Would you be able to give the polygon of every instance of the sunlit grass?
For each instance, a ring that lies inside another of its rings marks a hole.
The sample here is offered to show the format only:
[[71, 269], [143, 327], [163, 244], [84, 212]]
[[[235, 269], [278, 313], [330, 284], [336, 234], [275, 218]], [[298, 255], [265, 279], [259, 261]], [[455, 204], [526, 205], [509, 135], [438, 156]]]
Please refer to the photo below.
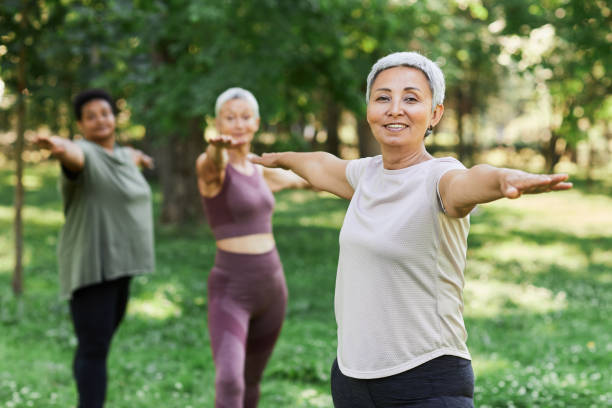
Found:
[[480, 375], [485, 375], [506, 370], [512, 367], [512, 362], [507, 359], [503, 358], [499, 356], [482, 356], [476, 355], [472, 352], [472, 363], [474, 371]]
[[296, 220], [298, 225], [303, 226], [334, 227], [342, 223], [345, 215], [345, 211], [337, 211], [324, 214], [317, 216], [304, 217], [300, 217]]
[[[44, 182], [44, 179], [41, 174], [36, 174], [30, 173], [28, 174], [24, 174], [22, 181], [24, 188], [28, 190], [33, 190], [41, 188]], [[14, 187], [16, 185], [17, 181], [15, 174], [7, 174], [0, 182], [6, 185]]]
[[612, 224], [612, 190], [606, 194], [603, 190], [596, 194], [589, 194], [586, 200], [584, 194], [579, 191], [572, 191], [557, 192], [544, 195], [527, 195], [515, 200], [504, 199], [481, 206], [485, 208], [490, 207], [498, 211], [503, 226], [529, 230], [538, 229], [553, 229], [557, 231], [570, 233], [580, 237], [595, 234], [609, 233], [609, 229]]
[[168, 298], [167, 294], [172, 294], [176, 295], [177, 290], [173, 285], [167, 284], [157, 288], [151, 297], [143, 298], [143, 296], [133, 297], [130, 301], [128, 312], [129, 314], [145, 318], [151, 318], [159, 320], [165, 320], [171, 318], [177, 318], [181, 316], [182, 310], [179, 305]]
[[[591, 254], [591, 262], [596, 263], [604, 264], [608, 265], [612, 265], [612, 251], [608, 250], [604, 248], [595, 248]], [[610, 275], [612, 276], [612, 270]]]
[[8, 273], [10, 269], [14, 262], [14, 242], [11, 234], [7, 233], [7, 234], [0, 235], [0, 274]]
[[295, 399], [293, 401], [289, 406], [296, 407], [321, 407], [323, 408], [332, 406], [332, 402], [331, 397], [328, 392], [322, 392], [318, 390], [311, 388], [306, 388], [301, 390], [296, 390], [291, 394], [295, 395]]
[[496, 242], [487, 243], [472, 255], [476, 257], [484, 259], [494, 259], [498, 262], [506, 262], [517, 261], [524, 265], [525, 270], [535, 273], [541, 270], [541, 264], [554, 265], [560, 265], [579, 274], [583, 273], [590, 260], [588, 256], [577, 246], [571, 243], [561, 242], [539, 245], [536, 243], [527, 243], [516, 240], [502, 243]]
[[15, 214], [15, 211], [13, 207], [5, 206], [0, 206], [0, 221], [13, 222]]
[[25, 206], [23, 211], [25, 222], [29, 225], [37, 225], [44, 226], [61, 227], [64, 221], [64, 215], [61, 210], [43, 209], [27, 205], [29, 206]]
[[469, 282], [464, 290], [465, 304], [465, 316], [474, 318], [493, 317], [511, 313], [525, 313], [530, 314], [547, 313], [564, 309], [567, 305], [566, 292], [554, 293], [548, 289], [531, 285], [522, 285], [509, 282], [475, 280]]
[[[22, 208], [22, 221], [26, 228], [31, 225], [59, 227], [64, 223], [64, 216], [61, 210], [44, 209], [33, 206], [27, 205]], [[12, 224], [14, 222], [15, 212], [14, 207], [0, 206], [0, 223], [4, 222]]]

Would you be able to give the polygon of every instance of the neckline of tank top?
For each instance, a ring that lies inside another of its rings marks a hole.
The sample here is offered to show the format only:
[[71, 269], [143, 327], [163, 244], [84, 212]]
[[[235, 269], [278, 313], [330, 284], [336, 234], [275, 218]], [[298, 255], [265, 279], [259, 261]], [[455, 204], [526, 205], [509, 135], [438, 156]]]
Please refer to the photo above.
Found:
[[249, 178], [253, 178], [256, 174], [258, 171], [255, 165], [253, 163], [253, 171], [251, 174], [247, 174], [240, 171], [233, 165], [229, 162], [227, 163], [227, 167], [231, 167], [235, 173], [237, 173], [242, 176]]

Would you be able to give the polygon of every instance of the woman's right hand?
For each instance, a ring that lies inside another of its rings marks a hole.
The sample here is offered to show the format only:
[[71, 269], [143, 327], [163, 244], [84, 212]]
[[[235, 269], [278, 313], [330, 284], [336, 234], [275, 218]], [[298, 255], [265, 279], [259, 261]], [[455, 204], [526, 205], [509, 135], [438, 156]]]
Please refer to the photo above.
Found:
[[34, 141], [40, 148], [50, 150], [52, 156], [56, 157], [67, 169], [74, 172], [78, 172], [82, 170], [84, 166], [84, 154], [81, 148], [75, 143], [67, 139], [56, 136], [38, 136]]
[[215, 196], [219, 192], [224, 181], [225, 173], [225, 168], [228, 161], [228, 153], [226, 149], [238, 145], [233, 142], [233, 138], [228, 135], [219, 134], [215, 136], [207, 138], [208, 145], [205, 152], [199, 156], [196, 162], [196, 173], [198, 177], [198, 185], [201, 195], [205, 197], [210, 197]]
[[66, 146], [63, 139], [57, 136], [37, 136], [34, 142], [42, 149], [50, 150], [51, 154], [54, 156], [60, 155], [66, 151]]
[[249, 159], [252, 163], [261, 165], [268, 168], [279, 168], [288, 169], [288, 167], [284, 166], [279, 162], [282, 156], [282, 153], [278, 153], [272, 152], [274, 153], [264, 153], [260, 156], [253, 154], [249, 156]]
[[222, 134], [220, 134], [215, 136], [209, 137], [207, 141], [211, 145], [215, 146], [217, 148], [229, 148], [234, 147], [238, 145], [239, 144], [235, 142], [231, 136]]

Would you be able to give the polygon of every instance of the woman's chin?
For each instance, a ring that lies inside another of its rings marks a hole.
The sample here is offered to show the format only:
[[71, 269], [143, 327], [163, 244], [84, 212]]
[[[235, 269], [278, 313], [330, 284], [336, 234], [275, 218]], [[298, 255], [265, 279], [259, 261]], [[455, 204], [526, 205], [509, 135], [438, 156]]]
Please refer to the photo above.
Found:
[[250, 143], [251, 143], [252, 139], [253, 138], [243, 138], [239, 139], [235, 139], [232, 141], [232, 145], [236, 147], [241, 147]]
[[85, 139], [90, 140], [88, 141], [101, 142], [106, 141], [113, 138], [114, 137], [114, 133], [105, 133], [103, 134], [93, 134], [85, 136]]

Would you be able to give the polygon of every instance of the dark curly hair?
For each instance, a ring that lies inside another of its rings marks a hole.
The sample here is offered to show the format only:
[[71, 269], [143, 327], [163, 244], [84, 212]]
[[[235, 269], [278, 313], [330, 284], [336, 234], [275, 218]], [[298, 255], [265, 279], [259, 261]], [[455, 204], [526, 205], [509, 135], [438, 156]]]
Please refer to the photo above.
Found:
[[114, 114], [116, 114], [116, 107], [114, 102], [112, 98], [109, 93], [104, 90], [100, 89], [90, 89], [82, 92], [77, 95], [74, 99], [73, 103], [74, 111], [76, 119], [80, 121], [82, 118], [82, 110], [84, 105], [93, 100], [104, 100], [108, 102]]

